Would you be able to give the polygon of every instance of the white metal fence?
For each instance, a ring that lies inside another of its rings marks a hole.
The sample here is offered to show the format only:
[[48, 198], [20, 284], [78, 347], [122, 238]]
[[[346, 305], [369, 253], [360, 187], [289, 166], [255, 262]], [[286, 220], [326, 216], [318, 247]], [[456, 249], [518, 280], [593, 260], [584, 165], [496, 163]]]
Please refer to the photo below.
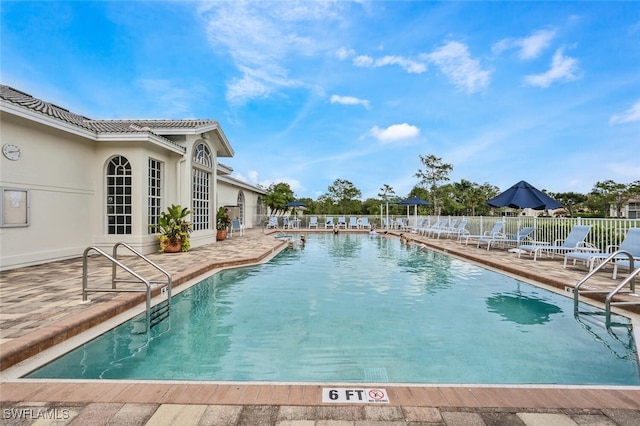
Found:
[[[640, 219], [596, 218], [563, 218], [520, 216], [516, 217], [496, 216], [471, 216], [465, 217], [467, 221], [466, 230], [473, 235], [480, 235], [491, 229], [497, 221], [504, 221], [503, 234], [515, 234], [523, 227], [531, 226], [536, 229], [530, 237], [537, 241], [546, 241], [552, 243], [557, 240], [564, 240], [574, 225], [589, 225], [591, 229], [585, 241], [604, 251], [608, 245], [617, 245], [621, 242], [629, 228], [640, 227]], [[334, 224], [338, 224], [339, 218], [344, 218], [348, 229], [351, 217], [358, 219], [367, 217], [373, 229], [399, 229], [403, 226], [408, 227], [415, 227], [416, 223], [428, 226], [442, 219], [462, 219], [462, 217], [446, 216], [432, 216], [396, 215], [392, 216], [336, 215], [301, 215], [297, 216], [288, 216], [286, 222], [284, 217], [278, 217], [278, 229], [309, 229], [310, 217], [316, 217], [318, 229], [325, 229], [328, 218], [332, 218]], [[255, 223], [265, 228], [269, 222], [269, 216], [256, 217]]]

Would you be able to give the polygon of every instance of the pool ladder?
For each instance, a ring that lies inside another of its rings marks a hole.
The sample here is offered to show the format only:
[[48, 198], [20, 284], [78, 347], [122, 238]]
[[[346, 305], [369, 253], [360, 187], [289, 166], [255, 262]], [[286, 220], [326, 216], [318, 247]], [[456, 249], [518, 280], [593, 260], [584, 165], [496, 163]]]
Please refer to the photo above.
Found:
[[[605, 315], [606, 319], [605, 324], [608, 329], [611, 325], [611, 309], [612, 305], [619, 306], [623, 306], [640, 305], [640, 297], [635, 292], [635, 279], [640, 273], [640, 268], [634, 268], [634, 257], [630, 252], [623, 250], [619, 250], [613, 253], [592, 270], [580, 281], [574, 287], [574, 312], [578, 314], [579, 294], [607, 294], [605, 301]], [[630, 275], [611, 291], [603, 290], [581, 290], [581, 288], [593, 275], [604, 267], [611, 261], [622, 256], [628, 257], [629, 261]], [[614, 297], [620, 293], [638, 297], [639, 300], [613, 301]], [[622, 291], [628, 284], [630, 291], [622, 293]]]
[[[91, 292], [146, 292], [146, 327], [147, 331], [170, 316], [171, 295], [172, 289], [172, 276], [158, 265], [124, 242], [118, 242], [113, 246], [112, 255], [110, 255], [98, 247], [92, 246], [85, 249], [83, 255], [83, 272], [82, 291], [83, 301], [87, 301], [87, 295]], [[90, 252], [96, 252], [110, 261], [112, 266], [111, 288], [88, 288], [88, 260]], [[118, 248], [122, 246], [126, 248], [138, 258], [144, 261], [161, 273], [166, 276], [166, 281], [156, 281], [146, 279], [118, 260]], [[152, 285], [162, 285], [161, 294], [166, 294], [166, 299], [152, 307], [151, 302]], [[117, 283], [140, 283], [144, 283], [145, 288], [117, 287]], [[130, 278], [126, 279], [117, 277], [118, 267], [129, 273], [134, 279]]]

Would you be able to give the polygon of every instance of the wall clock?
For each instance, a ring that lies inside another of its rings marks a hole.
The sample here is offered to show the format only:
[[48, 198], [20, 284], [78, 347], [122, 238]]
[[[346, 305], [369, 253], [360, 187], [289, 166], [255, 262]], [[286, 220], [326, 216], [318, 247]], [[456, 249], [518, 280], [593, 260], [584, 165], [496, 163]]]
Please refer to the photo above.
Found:
[[15, 161], [19, 160], [21, 156], [21, 151], [19, 147], [13, 144], [4, 144], [2, 148], [2, 153], [3, 151], [4, 156], [10, 160]]

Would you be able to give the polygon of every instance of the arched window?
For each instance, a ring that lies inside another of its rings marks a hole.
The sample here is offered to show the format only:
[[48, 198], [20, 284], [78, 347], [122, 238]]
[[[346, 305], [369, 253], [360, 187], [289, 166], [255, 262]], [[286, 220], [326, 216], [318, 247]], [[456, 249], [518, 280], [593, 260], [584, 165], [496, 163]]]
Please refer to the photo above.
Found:
[[193, 155], [192, 192], [192, 223], [194, 231], [198, 230], [209, 229], [211, 221], [211, 196], [210, 198], [213, 166], [213, 160], [210, 149], [203, 143], [199, 143], [195, 147]]
[[118, 156], [111, 159], [107, 166], [106, 175], [106, 190], [107, 198], [106, 203], [107, 225], [107, 233], [111, 235], [123, 235], [132, 233], [132, 170], [129, 161], [124, 157]]
[[259, 218], [263, 215], [265, 214], [262, 196], [258, 196], [257, 200], [256, 209], [255, 213], [257, 218]]
[[237, 200], [237, 204], [239, 208], [239, 219], [241, 224], [244, 224], [244, 195], [242, 191], [239, 191], [238, 194]]

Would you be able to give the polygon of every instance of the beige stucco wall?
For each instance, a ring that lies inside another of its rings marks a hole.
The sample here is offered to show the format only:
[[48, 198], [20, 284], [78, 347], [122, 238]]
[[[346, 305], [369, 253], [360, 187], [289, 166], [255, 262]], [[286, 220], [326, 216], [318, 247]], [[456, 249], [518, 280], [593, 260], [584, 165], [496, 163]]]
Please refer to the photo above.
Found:
[[218, 181], [218, 190], [217, 194], [218, 206], [238, 206], [238, 195], [241, 191], [244, 197], [243, 222], [245, 229], [248, 229], [261, 226], [261, 224], [257, 223], [256, 216], [258, 201], [260, 194], [257, 193], [248, 189], [239, 187], [222, 180]]
[[0, 228], [0, 269], [7, 264], [28, 264], [52, 258], [63, 258], [77, 254], [91, 242], [93, 209], [96, 195], [96, 182], [92, 167], [86, 167], [93, 164], [95, 144], [84, 139], [3, 113], [0, 134], [1, 144], [12, 143], [21, 148], [22, 156], [19, 161], [12, 161], [2, 156], [0, 164], [0, 186], [30, 190], [30, 225], [26, 227]]

